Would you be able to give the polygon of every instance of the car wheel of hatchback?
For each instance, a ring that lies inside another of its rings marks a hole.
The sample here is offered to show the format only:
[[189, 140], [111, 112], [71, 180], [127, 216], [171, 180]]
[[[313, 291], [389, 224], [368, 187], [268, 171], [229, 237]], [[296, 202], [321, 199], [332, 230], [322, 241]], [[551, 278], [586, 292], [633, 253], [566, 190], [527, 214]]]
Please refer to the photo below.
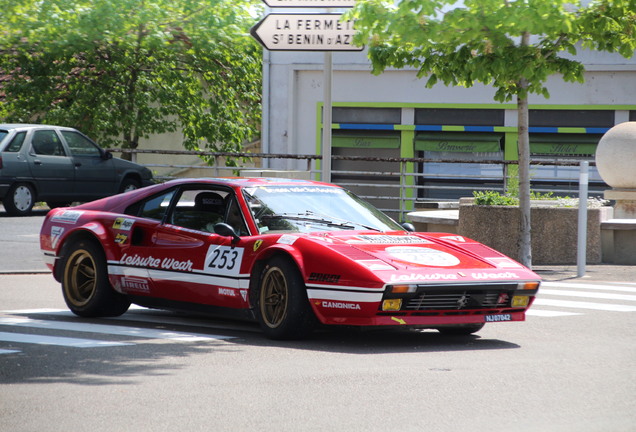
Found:
[[30, 213], [34, 205], [35, 199], [35, 195], [33, 187], [25, 183], [17, 183], [12, 185], [7, 194], [3, 202], [5, 208], [8, 214], [15, 216], [23, 216]]

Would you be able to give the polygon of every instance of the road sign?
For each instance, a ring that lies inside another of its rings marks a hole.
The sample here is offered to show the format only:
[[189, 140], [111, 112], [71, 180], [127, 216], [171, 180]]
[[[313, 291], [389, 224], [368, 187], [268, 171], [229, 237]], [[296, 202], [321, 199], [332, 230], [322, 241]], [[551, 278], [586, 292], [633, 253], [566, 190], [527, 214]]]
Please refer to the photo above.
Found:
[[339, 21], [343, 14], [269, 14], [250, 30], [250, 34], [266, 48], [273, 51], [361, 51], [364, 47], [352, 46], [352, 40], [355, 33], [353, 21]]
[[262, 0], [266, 5], [270, 7], [287, 7], [291, 8], [302, 7], [317, 7], [321, 8], [338, 7], [351, 7], [355, 6], [355, 0]]

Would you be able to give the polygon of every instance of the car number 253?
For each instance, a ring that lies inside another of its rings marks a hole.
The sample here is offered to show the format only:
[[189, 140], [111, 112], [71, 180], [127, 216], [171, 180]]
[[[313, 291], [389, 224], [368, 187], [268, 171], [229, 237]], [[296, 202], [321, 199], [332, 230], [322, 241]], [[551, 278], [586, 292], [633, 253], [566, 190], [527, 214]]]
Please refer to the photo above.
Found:
[[243, 256], [243, 248], [230, 247], [226, 246], [211, 245], [207, 252], [204, 267], [204, 272], [213, 274], [234, 275], [238, 275], [240, 270]]

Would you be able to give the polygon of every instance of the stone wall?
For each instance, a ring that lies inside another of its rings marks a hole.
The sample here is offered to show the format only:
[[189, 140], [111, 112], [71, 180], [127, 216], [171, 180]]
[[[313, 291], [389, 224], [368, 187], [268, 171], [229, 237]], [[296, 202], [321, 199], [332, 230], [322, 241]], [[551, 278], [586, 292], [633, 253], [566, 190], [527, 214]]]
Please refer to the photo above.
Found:
[[[578, 208], [550, 207], [532, 207], [531, 216], [532, 264], [575, 264], [577, 259], [577, 242]], [[468, 237], [485, 244], [519, 261], [520, 210], [517, 206], [482, 206], [461, 204], [459, 212], [458, 234]], [[590, 264], [602, 263], [601, 232], [601, 222], [611, 218], [613, 208], [608, 207], [588, 209], [586, 262]]]

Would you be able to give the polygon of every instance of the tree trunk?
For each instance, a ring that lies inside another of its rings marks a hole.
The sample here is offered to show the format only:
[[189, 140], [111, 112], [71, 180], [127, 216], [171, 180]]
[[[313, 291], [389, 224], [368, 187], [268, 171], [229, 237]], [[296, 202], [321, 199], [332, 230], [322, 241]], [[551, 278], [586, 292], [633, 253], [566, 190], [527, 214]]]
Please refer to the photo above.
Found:
[[[530, 182], [529, 117], [528, 102], [527, 97], [518, 96], [517, 102], [518, 116], [518, 137], [519, 173], [519, 203], [521, 215], [520, 220], [520, 239], [519, 250], [521, 263], [530, 268], [532, 264], [531, 237], [531, 220], [530, 197]], [[527, 88], [527, 82], [521, 79], [519, 86], [523, 89]]]

